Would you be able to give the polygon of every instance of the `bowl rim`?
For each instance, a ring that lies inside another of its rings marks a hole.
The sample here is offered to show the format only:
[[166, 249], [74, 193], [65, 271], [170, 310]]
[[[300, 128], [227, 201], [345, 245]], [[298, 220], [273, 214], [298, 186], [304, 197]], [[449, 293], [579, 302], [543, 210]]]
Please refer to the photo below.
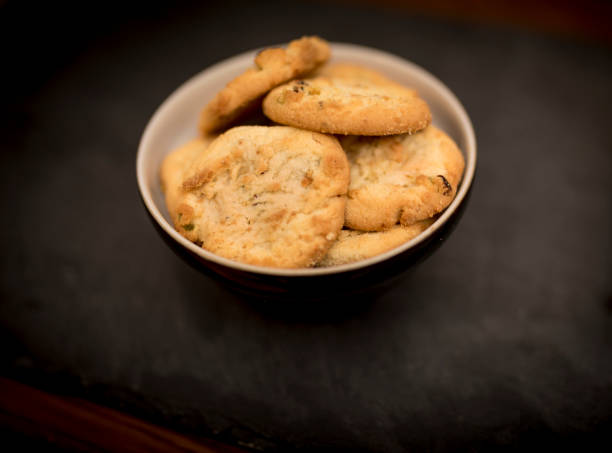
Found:
[[193, 87], [199, 84], [200, 80], [224, 67], [239, 66], [244, 64], [244, 60], [251, 60], [258, 49], [253, 49], [223, 60], [212, 65], [188, 79], [169, 95], [156, 110], [148, 122], [141, 137], [136, 157], [136, 173], [139, 192], [147, 210], [160, 227], [176, 242], [194, 254], [205, 260], [240, 271], [257, 274], [284, 277], [303, 277], [327, 275], [355, 271], [379, 263], [402, 253], [427, 240], [451, 217], [466, 197], [474, 179], [477, 159], [477, 147], [473, 125], [465, 109], [459, 100], [443, 82], [420, 66], [399, 56], [374, 48], [348, 43], [331, 42], [332, 51], [349, 52], [358, 52], [367, 56], [368, 60], [398, 67], [408, 68], [429, 83], [449, 105], [458, 119], [466, 140], [465, 146], [462, 150], [465, 156], [466, 164], [458, 192], [453, 200], [432, 225], [416, 237], [400, 246], [378, 255], [352, 263], [337, 266], [314, 268], [279, 268], [260, 266], [239, 262], [217, 255], [198, 246], [180, 235], [166, 219], [154, 201], [151, 192], [146, 183], [145, 170], [146, 156], [155, 130], [169, 111], [173, 109]]

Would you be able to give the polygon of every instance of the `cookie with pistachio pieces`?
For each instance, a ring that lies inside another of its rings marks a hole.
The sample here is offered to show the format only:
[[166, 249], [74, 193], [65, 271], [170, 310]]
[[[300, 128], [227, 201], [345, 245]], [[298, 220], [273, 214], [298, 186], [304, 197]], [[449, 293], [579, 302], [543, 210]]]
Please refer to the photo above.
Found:
[[177, 214], [177, 209], [184, 194], [182, 185], [185, 173], [195, 159], [199, 156], [206, 152], [207, 147], [215, 137], [208, 135], [207, 136], [196, 138], [175, 149], [165, 157], [160, 168], [160, 174], [161, 186], [165, 196], [166, 206], [171, 219], [177, 229], [180, 229], [180, 219]]
[[300, 38], [290, 42], [286, 49], [280, 48], [268, 48], [257, 54], [254, 60], [255, 67], [249, 69], [228, 83], [206, 106], [200, 114], [199, 129], [204, 134], [224, 128], [259, 105], [263, 95], [273, 88], [294, 78], [302, 76], [312, 71], [329, 59], [331, 51], [327, 42], [316, 36]]
[[343, 224], [349, 178], [349, 168], [345, 153], [335, 137], [283, 126], [243, 126], [230, 129], [212, 142], [204, 156], [194, 161], [183, 182], [183, 190], [187, 193], [178, 209], [179, 214], [186, 225], [188, 237], [209, 251], [232, 260], [255, 265], [286, 268], [310, 267], [321, 259], [335, 240]]
[[386, 135], [412, 133], [423, 129], [431, 123], [431, 116], [429, 108], [425, 101], [413, 90], [394, 83], [383, 84], [348, 78], [315, 77], [311, 79], [295, 80], [277, 87], [268, 93], [263, 102], [263, 109], [266, 116], [278, 123], [324, 133], [351, 135]]
[[351, 168], [351, 177], [346, 210], [345, 225], [353, 229], [368, 231], [379, 231], [387, 229], [398, 223], [406, 225], [431, 217], [445, 209], [453, 200], [464, 169], [464, 158], [454, 141], [443, 132], [433, 125], [420, 132], [412, 135], [400, 135], [388, 137], [359, 137], [355, 136], [341, 137], [340, 140], [349, 160]]
[[399, 246], [411, 240], [427, 229], [434, 221], [433, 219], [427, 219], [407, 226], [397, 225], [385, 231], [366, 232], [362, 231], [344, 229], [340, 231], [337, 241], [334, 243], [325, 256], [316, 266], [323, 267], [341, 265], [363, 260], [381, 254]]

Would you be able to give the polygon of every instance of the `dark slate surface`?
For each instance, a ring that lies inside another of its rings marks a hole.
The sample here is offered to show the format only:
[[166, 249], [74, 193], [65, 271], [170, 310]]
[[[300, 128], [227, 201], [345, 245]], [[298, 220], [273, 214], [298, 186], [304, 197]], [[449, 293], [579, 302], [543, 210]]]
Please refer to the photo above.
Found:
[[[71, 11], [53, 6], [32, 15], [27, 3], [10, 3], [0, 9], [5, 60], [1, 130], [0, 200], [2, 208], [0, 270], [1, 373], [51, 391], [82, 396], [183, 432], [266, 449], [305, 448], [402, 451], [412, 448], [442, 451], [468, 448], [480, 450], [611, 442], [606, 430], [612, 428], [612, 88], [612, 55], [609, 48], [515, 30], [455, 23], [365, 7], [326, 6], [313, 2], [283, 7], [255, 2], [212, 7], [159, 8], [98, 5]], [[451, 238], [431, 257], [382, 296], [366, 304], [299, 311], [256, 305], [231, 294], [181, 261], [159, 240], [139, 201], [135, 179], [135, 154], [140, 135], [153, 110], [176, 86], [209, 64], [245, 50], [315, 32], [333, 41], [354, 42], [390, 51], [420, 64], [441, 78], [461, 99], [474, 122], [480, 148], [477, 179], [467, 211]]]

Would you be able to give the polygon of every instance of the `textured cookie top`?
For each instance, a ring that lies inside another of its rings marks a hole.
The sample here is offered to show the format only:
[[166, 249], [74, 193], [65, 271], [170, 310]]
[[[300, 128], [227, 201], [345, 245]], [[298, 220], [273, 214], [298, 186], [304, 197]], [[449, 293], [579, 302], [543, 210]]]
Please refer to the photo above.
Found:
[[311, 79], [291, 81], [274, 89], [265, 97], [263, 104], [264, 113], [271, 119], [279, 123], [324, 133], [360, 135], [385, 135], [411, 133], [425, 128], [431, 122], [431, 115], [427, 104], [412, 90], [396, 84], [387, 83], [383, 84], [349, 78], [336, 78], [319, 77]]
[[190, 141], [174, 150], [165, 157], [160, 168], [160, 176], [162, 189], [165, 195], [167, 208], [173, 222], [177, 226], [177, 207], [183, 194], [182, 185], [185, 173], [197, 156], [204, 153], [210, 143], [215, 138], [212, 136], [204, 136], [206, 137], [197, 138]]
[[186, 195], [178, 209], [180, 220], [179, 232], [214, 253], [235, 260], [251, 264], [276, 267], [306, 267], [314, 265], [328, 250], [342, 227], [349, 177], [348, 161], [337, 139], [329, 136], [282, 126], [244, 126], [231, 129], [211, 143], [204, 156], [195, 160], [188, 171], [183, 185]]
[[318, 266], [331, 266], [351, 263], [372, 257], [385, 252], [401, 245], [417, 236], [424, 231], [433, 223], [434, 219], [428, 219], [406, 226], [397, 225], [388, 230], [377, 232], [368, 232], [352, 230], [341, 230], [338, 237], [338, 240], [334, 243], [325, 256], [318, 264]]
[[402, 135], [390, 137], [341, 137], [341, 143], [351, 164], [351, 179], [348, 195], [345, 223], [350, 228], [369, 231], [379, 231], [389, 228], [399, 222], [404, 226], [432, 216], [446, 208], [453, 199], [464, 168], [464, 158], [452, 139], [443, 132], [431, 125], [425, 130], [413, 135]]
[[255, 58], [255, 68], [251, 68], [227, 84], [201, 112], [199, 126], [201, 133], [206, 133], [220, 129], [230, 124], [244, 113], [257, 106], [261, 97], [271, 89], [294, 78], [299, 77], [313, 70], [328, 60], [331, 52], [328, 44], [323, 40], [317, 37], [304, 37], [290, 43], [286, 50], [281, 48], [271, 48], [263, 50]]
[[381, 73], [367, 67], [350, 63], [336, 63], [325, 65], [318, 69], [312, 77], [344, 78], [359, 81], [366, 83], [379, 84], [396, 84], [396, 83]]

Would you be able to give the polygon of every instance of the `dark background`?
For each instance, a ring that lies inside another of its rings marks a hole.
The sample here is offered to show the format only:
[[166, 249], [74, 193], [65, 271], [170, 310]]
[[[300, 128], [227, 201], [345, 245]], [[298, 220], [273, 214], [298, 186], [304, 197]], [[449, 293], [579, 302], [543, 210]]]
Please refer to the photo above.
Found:
[[[573, 9], [547, 10], [551, 19], [502, 21], [498, 15], [475, 13], [462, 15], [443, 6], [426, 12], [408, 3], [234, 2], [212, 5], [182, 3], [169, 6], [99, 2], [70, 5], [64, 3], [0, 2], [2, 69], [0, 200], [2, 211], [0, 269], [0, 374], [51, 392], [83, 397], [183, 433], [266, 450], [302, 449], [480, 451], [566, 446], [591, 447], [602, 441], [612, 445], [612, 408], [612, 52], [602, 24], [609, 25], [608, 3], [584, 1], [582, 17]], [[249, 49], [290, 40], [305, 34], [317, 34], [329, 40], [362, 44], [394, 53], [421, 65], [445, 82], [464, 104], [475, 125], [479, 151], [477, 174], [469, 206], [454, 233], [433, 256], [404, 276], [384, 294], [364, 304], [347, 301], [311, 308], [258, 304], [232, 294], [185, 264], [158, 238], [140, 202], [135, 181], [135, 156], [140, 136], [155, 108], [181, 83], [212, 63]]]

